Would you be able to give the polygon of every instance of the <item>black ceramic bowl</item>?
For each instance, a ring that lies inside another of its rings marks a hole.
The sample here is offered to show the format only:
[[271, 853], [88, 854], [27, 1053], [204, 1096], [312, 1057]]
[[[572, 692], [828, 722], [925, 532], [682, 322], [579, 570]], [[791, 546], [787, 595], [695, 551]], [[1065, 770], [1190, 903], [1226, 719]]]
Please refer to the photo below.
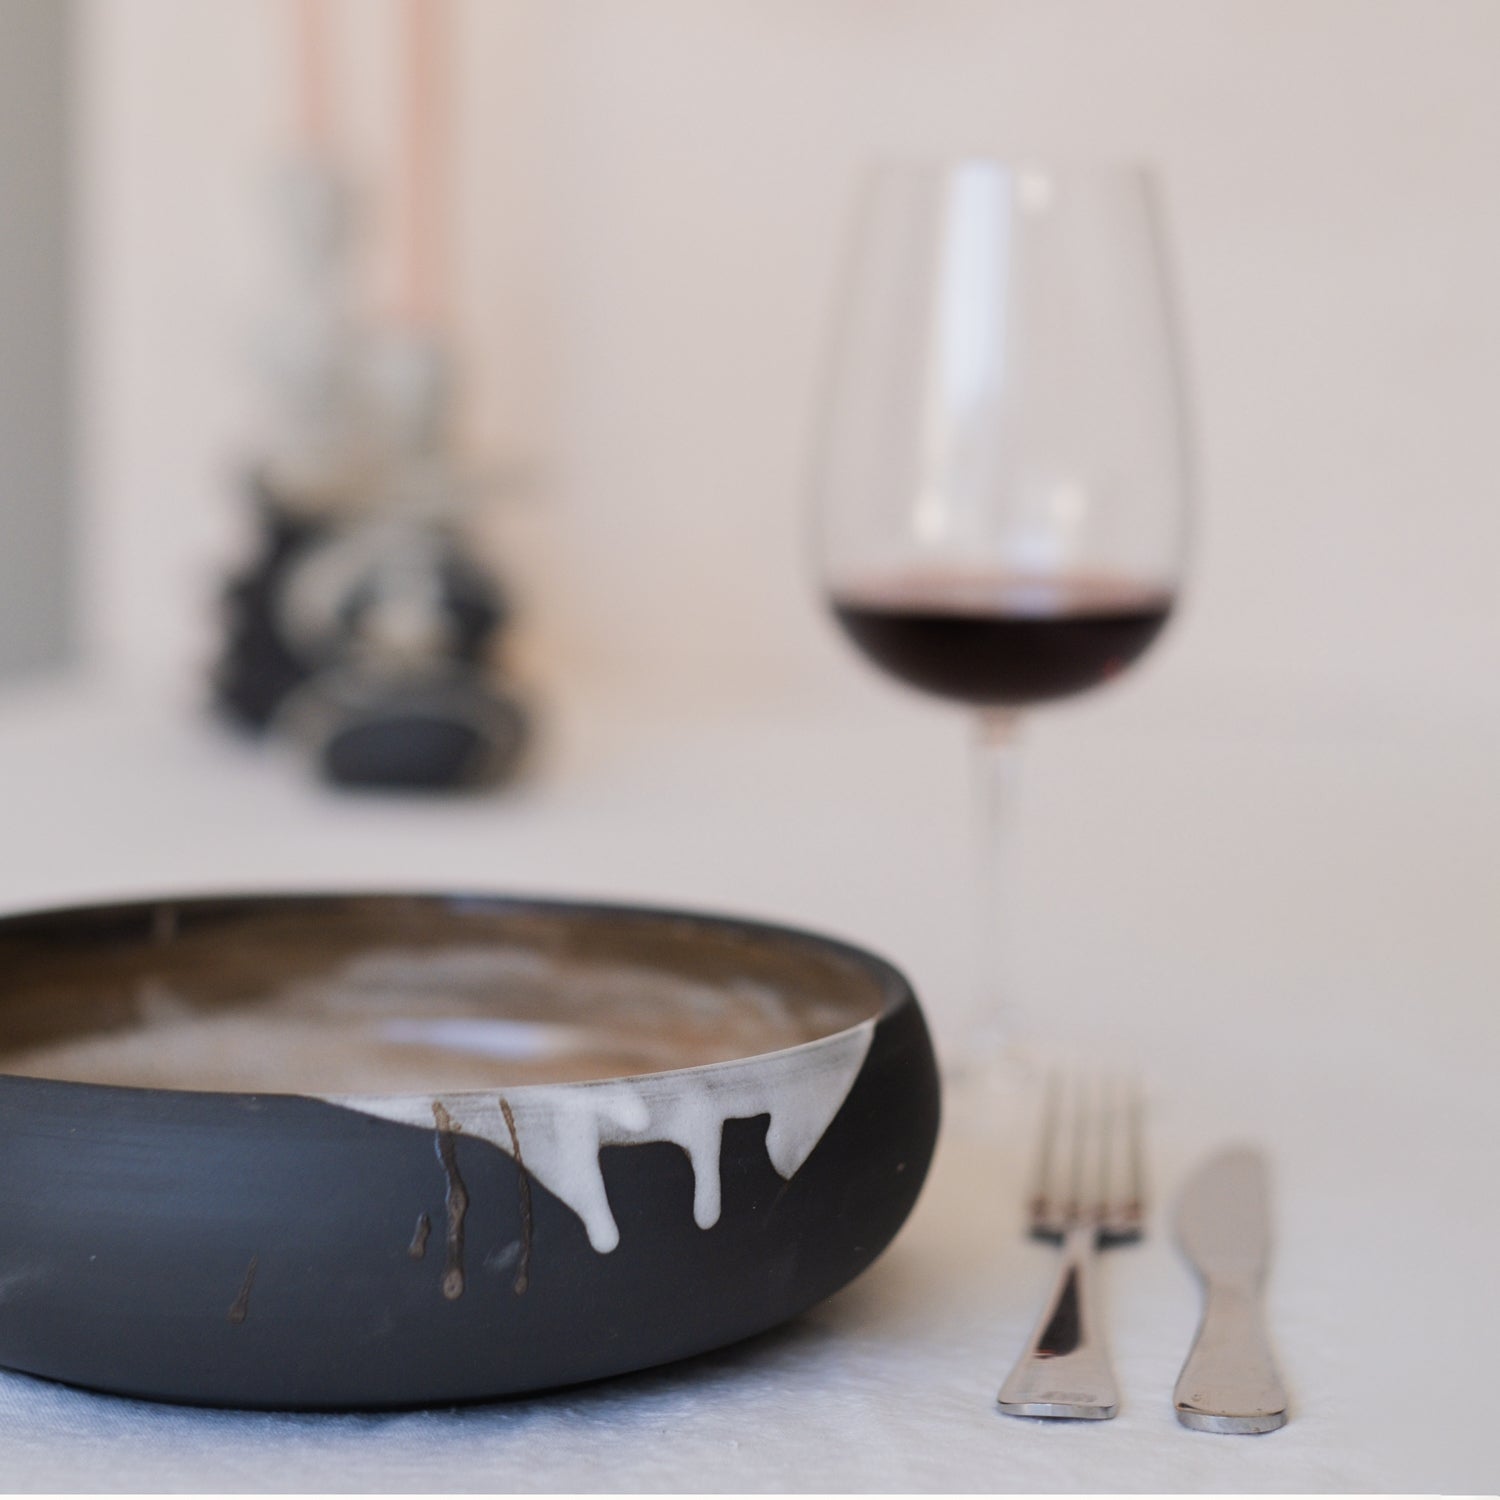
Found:
[[482, 897], [302, 896], [159, 901], [28, 914], [0, 920], [0, 1365], [128, 1395], [237, 1406], [297, 1408], [414, 1405], [522, 1393], [646, 1367], [729, 1343], [787, 1319], [851, 1280], [885, 1248], [913, 1206], [934, 1148], [939, 1096], [929, 1035], [902, 975], [872, 955], [804, 932], [684, 913]]

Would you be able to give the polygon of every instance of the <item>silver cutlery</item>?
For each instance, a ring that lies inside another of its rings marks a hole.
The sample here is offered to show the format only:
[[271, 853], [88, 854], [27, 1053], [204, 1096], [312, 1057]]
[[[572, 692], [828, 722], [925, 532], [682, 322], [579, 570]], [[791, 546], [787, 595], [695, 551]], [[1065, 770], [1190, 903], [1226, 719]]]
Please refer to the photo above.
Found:
[[1075, 1079], [1069, 1087], [1056, 1078], [1048, 1086], [1033, 1194], [1029, 1205], [1030, 1235], [1062, 1245], [1057, 1281], [1026, 1348], [997, 1395], [1001, 1410], [1012, 1415], [1099, 1420], [1114, 1417], [1119, 1407], [1118, 1391], [1099, 1326], [1095, 1290], [1096, 1252], [1103, 1247], [1137, 1240], [1143, 1230], [1142, 1108], [1138, 1089], [1120, 1081]]
[[1287, 1398], [1272, 1357], [1264, 1319], [1263, 1292], [1270, 1253], [1268, 1173], [1262, 1154], [1241, 1146], [1216, 1154], [1191, 1177], [1179, 1204], [1176, 1227], [1180, 1243], [1204, 1283], [1205, 1297], [1201, 1324], [1173, 1394], [1178, 1419], [1187, 1427], [1221, 1433], [1264, 1433], [1282, 1426], [1287, 1420]]

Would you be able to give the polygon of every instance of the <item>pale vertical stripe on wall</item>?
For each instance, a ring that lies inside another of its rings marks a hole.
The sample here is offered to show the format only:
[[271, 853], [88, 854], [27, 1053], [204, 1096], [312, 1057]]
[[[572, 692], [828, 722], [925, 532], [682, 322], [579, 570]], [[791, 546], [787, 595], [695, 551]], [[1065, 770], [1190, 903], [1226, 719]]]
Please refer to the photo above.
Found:
[[65, 0], [0, 0], [0, 678], [62, 662], [69, 648], [68, 516], [70, 488], [67, 331], [68, 278], [68, 46], [71, 5]]

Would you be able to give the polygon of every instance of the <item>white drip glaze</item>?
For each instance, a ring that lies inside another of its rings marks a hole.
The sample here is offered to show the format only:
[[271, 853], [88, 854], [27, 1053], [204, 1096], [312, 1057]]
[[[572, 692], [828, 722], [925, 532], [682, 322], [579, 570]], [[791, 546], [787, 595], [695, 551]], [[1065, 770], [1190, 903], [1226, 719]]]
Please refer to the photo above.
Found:
[[644, 1077], [581, 1083], [529, 1085], [498, 1092], [466, 1092], [438, 1095], [326, 1096], [327, 1102], [401, 1123], [432, 1130], [435, 1105], [441, 1105], [459, 1133], [485, 1140], [511, 1155], [517, 1154], [500, 1101], [509, 1104], [524, 1169], [581, 1217], [593, 1249], [604, 1254], [618, 1246], [619, 1231], [609, 1204], [599, 1160], [604, 1145], [670, 1141], [684, 1149], [694, 1172], [694, 1219], [701, 1229], [713, 1227], [721, 1213], [720, 1145], [725, 1121], [770, 1114], [766, 1148], [774, 1169], [789, 1180], [812, 1153], [845, 1100], [868, 1052], [876, 1023], [872, 1019], [844, 1031], [781, 1052]]

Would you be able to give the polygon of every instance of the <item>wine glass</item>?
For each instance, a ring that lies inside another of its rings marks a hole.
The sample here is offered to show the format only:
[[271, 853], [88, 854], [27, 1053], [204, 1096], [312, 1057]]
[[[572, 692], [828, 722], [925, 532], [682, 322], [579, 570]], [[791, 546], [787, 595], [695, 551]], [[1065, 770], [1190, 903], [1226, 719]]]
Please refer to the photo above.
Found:
[[871, 661], [905, 684], [976, 709], [981, 868], [978, 972], [965, 1022], [938, 1039], [951, 1075], [982, 1070], [1016, 1040], [1017, 1012], [1002, 968], [1010, 954], [1004, 924], [1012, 909], [1008, 847], [1020, 713], [1032, 705], [1087, 691], [1119, 675], [1156, 640], [1174, 605], [1184, 564], [1190, 490], [1183, 397], [1153, 180], [1145, 168], [1100, 165], [1063, 168], [971, 158], [942, 163], [889, 165], [875, 173], [865, 199], [836, 338], [816, 473], [817, 550], [821, 584], [845, 633]]

